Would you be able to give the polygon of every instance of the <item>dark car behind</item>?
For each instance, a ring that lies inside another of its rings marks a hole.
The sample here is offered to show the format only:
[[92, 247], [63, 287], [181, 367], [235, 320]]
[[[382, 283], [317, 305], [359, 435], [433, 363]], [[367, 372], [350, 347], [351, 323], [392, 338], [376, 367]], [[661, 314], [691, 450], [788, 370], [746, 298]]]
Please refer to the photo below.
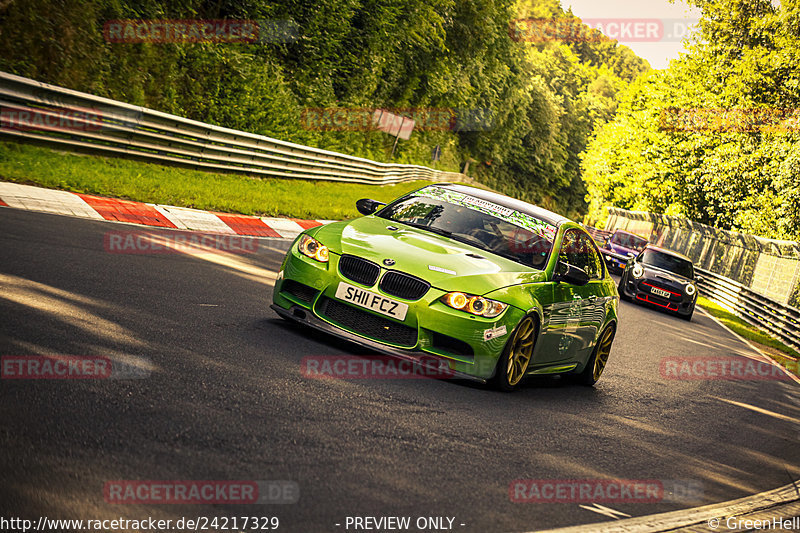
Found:
[[618, 274], [622, 273], [629, 258], [637, 255], [647, 246], [648, 241], [642, 237], [623, 230], [616, 230], [613, 234], [606, 239], [601, 249], [602, 255], [610, 272]]
[[681, 254], [653, 246], [649, 244], [639, 255], [628, 260], [620, 280], [618, 288], [622, 299], [650, 305], [676, 314], [687, 320], [691, 320], [697, 298], [697, 284], [701, 279], [695, 274], [691, 260]]

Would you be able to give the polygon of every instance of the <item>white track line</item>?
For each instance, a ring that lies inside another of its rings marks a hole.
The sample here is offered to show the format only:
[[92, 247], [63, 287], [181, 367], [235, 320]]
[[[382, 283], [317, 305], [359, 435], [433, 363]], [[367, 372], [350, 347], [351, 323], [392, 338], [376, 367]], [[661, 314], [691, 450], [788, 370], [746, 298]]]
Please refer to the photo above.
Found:
[[[779, 368], [796, 383], [800, 384], [800, 377], [797, 376], [759, 349], [749, 341], [732, 330], [719, 320], [701, 307], [697, 307], [704, 315], [709, 317], [718, 325], [729, 332], [732, 335], [750, 348], [756, 354], [761, 357], [751, 358], [759, 361], [767, 362]], [[748, 356], [742, 354], [743, 358]]]
[[722, 525], [717, 531], [725, 531], [725, 517], [749, 513], [777, 505], [790, 502], [797, 501], [800, 497], [797, 486], [793, 483], [779, 488], [749, 496], [740, 499], [688, 509], [652, 515], [630, 518], [609, 522], [591, 524], [546, 530], [539, 530], [539, 533], [584, 533], [588, 531], [595, 533], [653, 533], [669, 531], [679, 528], [698, 525], [703, 526], [707, 525], [710, 520], [718, 519]]

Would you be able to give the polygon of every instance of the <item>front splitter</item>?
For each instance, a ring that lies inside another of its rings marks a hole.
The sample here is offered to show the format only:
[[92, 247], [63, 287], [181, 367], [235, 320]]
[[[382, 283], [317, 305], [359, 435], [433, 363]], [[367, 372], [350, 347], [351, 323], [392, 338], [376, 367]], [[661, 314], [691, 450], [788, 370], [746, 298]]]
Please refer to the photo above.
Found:
[[[441, 366], [435, 364], [435, 361], [447, 363], [448, 359], [430, 353], [419, 351], [404, 350], [385, 345], [359, 336], [332, 325], [318, 318], [310, 311], [299, 306], [293, 306], [289, 309], [285, 309], [273, 303], [270, 308], [285, 318], [348, 341], [371, 350], [403, 360], [408, 361], [423, 369], [434, 372], [441, 372]], [[485, 384], [488, 380], [448, 368], [448, 379], [463, 379]]]

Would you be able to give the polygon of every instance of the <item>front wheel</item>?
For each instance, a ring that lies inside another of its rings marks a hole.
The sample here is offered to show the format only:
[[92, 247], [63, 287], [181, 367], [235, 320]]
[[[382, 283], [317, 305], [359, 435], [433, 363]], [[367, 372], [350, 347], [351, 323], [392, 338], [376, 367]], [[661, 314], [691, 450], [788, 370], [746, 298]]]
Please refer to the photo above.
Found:
[[633, 299], [632, 298], [626, 295], [624, 287], [625, 278], [624, 277], [624, 271], [618, 285], [618, 292], [620, 296], [620, 298], [624, 301], [630, 301]]
[[608, 360], [615, 333], [615, 329], [613, 325], [609, 325], [601, 334], [589, 360], [584, 369], [580, 374], [575, 374], [573, 378], [575, 382], [587, 386], [593, 386], [599, 379], [603, 372]]
[[529, 315], [522, 319], [515, 329], [504, 350], [498, 362], [494, 377], [492, 378], [491, 383], [502, 391], [510, 391], [515, 389], [522, 380], [530, 362], [538, 334], [538, 321], [535, 316]]

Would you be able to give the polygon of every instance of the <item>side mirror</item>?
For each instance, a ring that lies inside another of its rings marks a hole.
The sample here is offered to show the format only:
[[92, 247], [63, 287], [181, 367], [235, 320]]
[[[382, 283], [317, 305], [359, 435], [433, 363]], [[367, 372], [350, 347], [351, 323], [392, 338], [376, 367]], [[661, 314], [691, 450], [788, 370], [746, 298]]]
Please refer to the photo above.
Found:
[[589, 280], [588, 274], [584, 270], [572, 265], [566, 264], [568, 263], [558, 262], [553, 277], [553, 282], [564, 282], [572, 285], [581, 286], [588, 284]]
[[694, 277], [696, 278], [694, 279], [695, 283], [702, 283], [703, 281], [703, 280], [702, 276], [698, 276], [700, 275]]
[[356, 207], [359, 212], [364, 215], [371, 215], [381, 207], [385, 206], [386, 204], [376, 200], [368, 199], [361, 199], [356, 202]]

